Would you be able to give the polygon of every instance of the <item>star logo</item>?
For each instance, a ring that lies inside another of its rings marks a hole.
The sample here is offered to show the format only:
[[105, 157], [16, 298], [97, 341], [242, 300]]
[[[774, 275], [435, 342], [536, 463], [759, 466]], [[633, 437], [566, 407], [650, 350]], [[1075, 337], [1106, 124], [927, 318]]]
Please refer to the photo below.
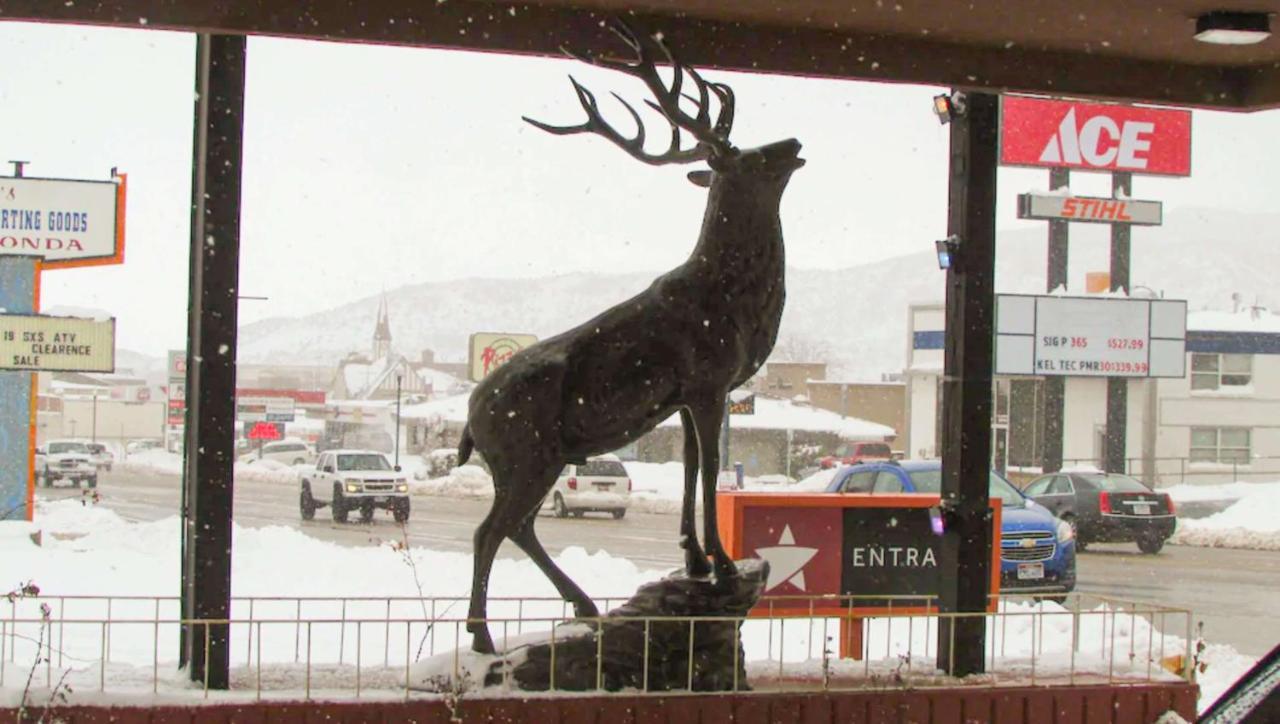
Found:
[[803, 569], [818, 552], [816, 548], [797, 546], [789, 524], [786, 524], [776, 546], [756, 548], [756, 553], [769, 563], [769, 571], [765, 590], [768, 591], [785, 582], [789, 582], [803, 592], [806, 586]]

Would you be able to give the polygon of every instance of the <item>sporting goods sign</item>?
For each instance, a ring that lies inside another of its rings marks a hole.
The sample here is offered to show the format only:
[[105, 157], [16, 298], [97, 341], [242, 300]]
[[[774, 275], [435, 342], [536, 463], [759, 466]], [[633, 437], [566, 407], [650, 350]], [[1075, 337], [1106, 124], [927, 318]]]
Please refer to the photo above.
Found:
[[1055, 100], [1006, 95], [1002, 100], [1000, 162], [1007, 165], [1073, 168], [1096, 171], [1121, 171], [1143, 174], [1187, 176], [1191, 173], [1191, 111]]

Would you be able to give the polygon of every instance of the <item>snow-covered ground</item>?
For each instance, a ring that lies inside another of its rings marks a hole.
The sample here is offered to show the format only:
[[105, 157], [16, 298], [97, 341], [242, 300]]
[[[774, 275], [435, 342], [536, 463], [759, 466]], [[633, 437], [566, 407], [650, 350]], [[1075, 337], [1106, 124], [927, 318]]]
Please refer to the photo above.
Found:
[[[359, 549], [326, 543], [288, 527], [236, 528], [233, 561], [233, 620], [250, 617], [249, 596], [291, 598], [253, 602], [252, 618], [265, 622], [259, 630], [240, 623], [232, 627], [233, 682], [252, 696], [259, 682], [275, 696], [299, 696], [309, 680], [312, 696], [350, 696], [358, 655], [365, 688], [387, 692], [403, 686], [404, 665], [442, 655], [448, 661], [458, 643], [465, 649], [469, 639], [455, 619], [464, 618], [472, 565], [470, 555], [404, 547], [393, 539]], [[162, 697], [181, 697], [190, 687], [176, 670], [177, 625], [151, 622], [156, 613], [170, 621], [178, 614], [174, 600], [113, 601], [115, 620], [134, 620], [104, 628], [105, 600], [59, 600], [68, 595], [167, 597], [178, 591], [179, 523], [176, 517], [148, 523], [130, 523], [104, 508], [71, 500], [39, 504], [38, 523], [0, 522], [0, 581], [37, 584], [41, 594], [13, 603], [16, 618], [39, 619], [39, 604], [48, 603], [52, 617], [85, 621], [56, 623], [44, 629], [52, 639], [52, 660], [33, 668], [39, 623], [20, 624], [10, 637], [11, 657], [3, 672], [0, 706], [17, 704], [30, 676], [33, 699], [42, 702], [65, 671], [76, 701], [153, 700], [153, 680]], [[1178, 614], [1148, 617], [1097, 605], [1075, 614], [1054, 604], [1012, 604], [989, 625], [993, 676], [1002, 681], [1064, 676], [1168, 679], [1160, 664], [1186, 651], [1186, 619]], [[929, 619], [873, 619], [867, 632], [868, 663], [829, 660], [838, 628], [831, 620], [752, 621], [744, 625], [745, 659], [752, 677], [821, 675], [825, 667], [835, 677], [932, 677], [936, 627]], [[550, 583], [530, 561], [497, 560], [491, 580], [490, 618], [543, 617], [542, 622], [493, 624], [495, 639], [547, 629], [565, 610]], [[556, 558], [557, 564], [609, 608], [643, 584], [665, 574], [604, 553], [571, 548]], [[1209, 644], [1201, 654], [1202, 709], [1255, 661], [1227, 647]], [[293, 601], [293, 597], [371, 597], [364, 601]], [[1073, 621], [1078, 621], [1078, 649], [1072, 655]], [[517, 603], [503, 597], [546, 598]], [[102, 667], [102, 651], [108, 650], [110, 663]], [[312, 624], [293, 622], [299, 613]], [[428, 627], [430, 619], [452, 619]]]

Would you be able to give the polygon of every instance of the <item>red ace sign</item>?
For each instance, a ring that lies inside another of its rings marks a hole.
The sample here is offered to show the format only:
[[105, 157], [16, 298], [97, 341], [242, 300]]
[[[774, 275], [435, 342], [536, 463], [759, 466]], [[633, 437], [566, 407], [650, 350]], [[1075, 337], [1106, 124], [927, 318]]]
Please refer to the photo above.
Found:
[[1190, 176], [1191, 154], [1191, 113], [1187, 111], [1007, 96], [1002, 99], [1001, 128], [1001, 164], [1011, 165], [1073, 168], [1097, 171], [1126, 171], [1139, 174]]

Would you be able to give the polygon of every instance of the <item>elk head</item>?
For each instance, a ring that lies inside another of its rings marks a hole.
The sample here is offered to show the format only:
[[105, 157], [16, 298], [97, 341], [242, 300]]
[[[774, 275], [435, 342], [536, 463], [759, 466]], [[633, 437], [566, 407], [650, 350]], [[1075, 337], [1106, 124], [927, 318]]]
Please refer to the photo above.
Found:
[[[757, 178], [777, 177], [779, 194], [792, 172], [806, 163], [798, 155], [801, 145], [793, 139], [744, 150], [734, 147], [728, 139], [733, 123], [735, 97], [729, 85], [704, 80], [695, 69], [678, 62], [660, 38], [637, 34], [619, 18], [610, 21], [609, 28], [636, 53], [635, 62], [620, 61], [589, 54], [579, 54], [562, 47], [566, 54], [578, 60], [633, 76], [643, 81], [655, 98], [644, 102], [662, 115], [669, 125], [671, 135], [668, 149], [659, 155], [645, 152], [645, 126], [638, 112], [616, 92], [612, 94], [630, 114], [638, 129], [634, 137], [621, 134], [603, 119], [595, 95], [570, 75], [570, 81], [587, 116], [586, 122], [571, 126], [556, 126], [525, 117], [525, 121], [545, 131], [558, 135], [589, 133], [601, 136], [619, 146], [634, 158], [651, 165], [658, 165], [706, 161], [711, 170], [695, 170], [688, 174], [689, 181], [708, 188], [716, 176], [748, 175]], [[670, 85], [664, 81], [657, 70], [658, 56], [673, 69]], [[683, 148], [680, 131], [688, 132], [697, 141], [692, 147]], [[693, 82], [697, 95], [683, 93], [686, 74]], [[715, 122], [711, 122], [711, 100], [714, 95], [719, 108]], [[681, 98], [694, 102], [697, 108], [691, 113], [681, 107]]]

